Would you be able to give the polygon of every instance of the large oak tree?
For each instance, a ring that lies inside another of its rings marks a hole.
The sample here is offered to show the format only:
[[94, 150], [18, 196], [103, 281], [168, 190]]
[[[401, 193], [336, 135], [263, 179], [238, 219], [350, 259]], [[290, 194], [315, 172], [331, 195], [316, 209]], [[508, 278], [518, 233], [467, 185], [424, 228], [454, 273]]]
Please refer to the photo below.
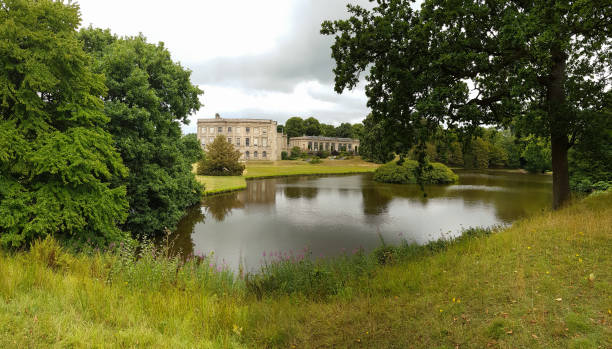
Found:
[[336, 60], [335, 87], [337, 92], [352, 88], [358, 83], [361, 72], [368, 71], [366, 90], [374, 124], [378, 125], [397, 153], [404, 154], [416, 144], [421, 150], [439, 124], [471, 128], [481, 124], [508, 126], [512, 121], [526, 132], [548, 137], [551, 143], [553, 175], [553, 207], [558, 208], [569, 198], [568, 149], [584, 135], [585, 125], [600, 122], [610, 117], [610, 61], [612, 4], [608, 1], [530, 0], [426, 0], [418, 11], [412, 9], [408, 0], [377, 0], [377, 6], [371, 10], [349, 5], [350, 18], [346, 20], [327, 21], [322, 24], [322, 34], [335, 35], [331, 56]]

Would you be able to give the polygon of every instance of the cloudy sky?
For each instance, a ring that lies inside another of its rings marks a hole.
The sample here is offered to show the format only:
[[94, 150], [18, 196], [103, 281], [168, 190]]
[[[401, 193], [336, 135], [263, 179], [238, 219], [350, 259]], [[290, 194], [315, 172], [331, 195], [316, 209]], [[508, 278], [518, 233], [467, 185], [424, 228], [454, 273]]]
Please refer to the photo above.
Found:
[[82, 25], [106, 28], [119, 35], [136, 35], [141, 32], [152, 42], [163, 41], [175, 60], [192, 70], [192, 82], [205, 91], [201, 99], [203, 106], [191, 119], [190, 125], [183, 127], [185, 133], [195, 132], [195, 119], [211, 117], [218, 112], [224, 117], [247, 117], [270, 118], [283, 123], [291, 116], [314, 117], [325, 123], [360, 122], [368, 113], [363, 86], [339, 95], [333, 91], [333, 69], [335, 64], [331, 57], [332, 38], [319, 34], [322, 20], [347, 18], [346, 6], [348, 2], [369, 6], [368, 0], [207, 0], [195, 1], [177, 0], [173, 1], [143, 0], [80, 0]]

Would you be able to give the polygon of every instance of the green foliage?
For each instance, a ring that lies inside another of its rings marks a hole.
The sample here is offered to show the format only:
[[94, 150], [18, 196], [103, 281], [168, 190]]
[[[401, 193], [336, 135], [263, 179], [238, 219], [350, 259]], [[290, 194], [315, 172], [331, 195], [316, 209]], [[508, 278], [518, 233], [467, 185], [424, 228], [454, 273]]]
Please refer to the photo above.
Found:
[[359, 138], [360, 142], [359, 152], [362, 158], [377, 163], [385, 163], [391, 161], [394, 157], [394, 148], [392, 145], [392, 140], [388, 137], [384, 137], [386, 131], [384, 124], [375, 122], [372, 114], [369, 114], [363, 122], [364, 128], [362, 133]]
[[291, 151], [290, 158], [291, 159], [293, 160], [298, 158], [301, 157], [302, 153], [301, 149], [299, 147], [295, 146], [296, 147], [292, 147]]
[[197, 171], [199, 175], [220, 176], [240, 176], [246, 166], [239, 161], [241, 155], [240, 151], [236, 150], [232, 144], [228, 142], [224, 136], [220, 135], [215, 138], [213, 142], [207, 145], [205, 160], [199, 163]]
[[310, 165], [311, 164], [318, 164], [322, 162], [322, 161], [319, 157], [315, 156], [313, 157], [309, 160]]
[[[610, 6], [602, 2], [578, 1], [532, 2], [499, 0], [485, 1], [468, 0], [461, 2], [426, 0], [417, 11], [410, 0], [391, 0], [377, 3], [370, 10], [353, 4], [348, 7], [349, 19], [323, 22], [321, 33], [335, 38], [331, 54], [335, 61], [335, 90], [339, 93], [355, 87], [362, 79], [361, 73], [367, 71], [366, 88], [373, 124], [381, 126], [377, 142], [386, 142], [393, 153], [405, 155], [414, 147], [432, 139], [442, 125], [473, 130], [480, 124], [507, 126], [513, 124], [524, 133], [550, 138], [553, 156], [553, 169], [555, 173], [553, 189], [554, 207], [558, 208], [569, 199], [569, 184], [567, 168], [567, 149], [576, 141], [585, 136], [584, 130], [592, 123], [600, 124], [601, 118], [597, 117], [609, 104], [609, 71], [612, 34], [609, 24]], [[484, 149], [478, 149], [472, 160], [484, 167]]]
[[288, 160], [290, 159], [288, 154], [287, 151], [282, 151], [281, 154], [281, 160]]
[[327, 137], [336, 137], [336, 129], [333, 125], [325, 124], [320, 124], [320, 135]]
[[7, 247], [27, 246], [33, 240], [50, 235], [67, 239], [79, 240], [92, 239], [99, 243], [120, 239], [126, 235], [117, 227], [125, 220], [127, 209], [126, 190], [121, 181], [128, 173], [115, 149], [113, 140], [104, 128], [109, 120], [103, 113], [103, 104], [99, 97], [106, 93], [103, 76], [93, 73], [90, 60], [76, 37], [76, 29], [80, 23], [78, 5], [60, 2], [11, 0], [2, 2], [0, 18], [0, 128], [0, 245]]
[[525, 161], [525, 168], [530, 172], [537, 173], [541, 173], [551, 169], [551, 155], [550, 148], [545, 141], [534, 137], [531, 137], [528, 141], [526, 146], [523, 152], [523, 157]]
[[285, 126], [285, 131], [288, 137], [290, 138], [303, 136], [305, 133], [304, 121], [302, 118], [298, 117], [291, 117], [286, 121]]
[[191, 171], [193, 163], [200, 159], [202, 151], [195, 135], [181, 136], [180, 123], [187, 124], [189, 115], [200, 108], [198, 96], [203, 92], [190, 82], [190, 71], [172, 61], [170, 54], [162, 44], [149, 44], [143, 36], [120, 38], [113, 37], [109, 31], [89, 28], [80, 30], [80, 39], [96, 58], [96, 69], [105, 75], [109, 94], [104, 99], [105, 112], [111, 120], [107, 128], [113, 136], [117, 148], [130, 172], [129, 180], [120, 182], [127, 185], [127, 192], [130, 205], [130, 212], [124, 227], [136, 236], [159, 234], [166, 228], [174, 228], [188, 207], [199, 202], [202, 190]]
[[318, 120], [317, 119], [313, 117], [309, 117], [308, 119], [304, 120], [303, 124], [304, 128], [304, 131], [305, 135], [310, 136], [319, 136], [321, 132], [320, 128], [320, 124]]
[[316, 156], [321, 159], [324, 159], [330, 156], [330, 152], [324, 150], [320, 150], [316, 152]]
[[[413, 184], [418, 182], [418, 162], [413, 160], [405, 160], [400, 165], [398, 161], [390, 162], [378, 168], [374, 173], [373, 179], [380, 182], [402, 184]], [[458, 180], [458, 176], [446, 166], [440, 163], [430, 163], [425, 168], [421, 177], [421, 183], [426, 184], [442, 184], [453, 183]]]
[[336, 137], [347, 138], [354, 138], [353, 129], [352, 125], [349, 123], [341, 123], [336, 129]]

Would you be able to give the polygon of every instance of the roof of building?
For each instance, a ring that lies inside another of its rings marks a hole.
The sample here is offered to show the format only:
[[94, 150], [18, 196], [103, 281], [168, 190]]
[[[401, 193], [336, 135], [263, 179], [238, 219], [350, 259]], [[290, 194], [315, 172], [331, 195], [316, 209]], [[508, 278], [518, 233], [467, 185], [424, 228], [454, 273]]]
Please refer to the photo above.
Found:
[[238, 123], [253, 122], [276, 123], [276, 121], [269, 119], [260, 119], [240, 118], [208, 118], [204, 119], [198, 119], [198, 123], [212, 123], [225, 122]]
[[333, 137], [315, 136], [302, 136], [298, 137], [291, 137], [291, 140], [310, 140], [325, 141], [346, 142], [352, 142], [359, 141], [358, 139], [344, 138]]

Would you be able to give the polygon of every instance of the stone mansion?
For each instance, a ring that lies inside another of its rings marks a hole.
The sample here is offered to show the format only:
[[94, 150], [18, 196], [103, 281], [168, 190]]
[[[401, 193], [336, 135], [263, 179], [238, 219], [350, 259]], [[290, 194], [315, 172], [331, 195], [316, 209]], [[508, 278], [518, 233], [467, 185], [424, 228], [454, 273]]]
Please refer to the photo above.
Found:
[[305, 151], [339, 151], [344, 150], [357, 153], [359, 145], [358, 139], [311, 136], [304, 136], [288, 139], [285, 134], [277, 132], [277, 122], [269, 119], [231, 119], [221, 118], [217, 113], [214, 119], [197, 119], [197, 137], [203, 148], [214, 140], [216, 136], [222, 135], [240, 151], [242, 160], [280, 160], [282, 151], [287, 151], [296, 146]]

